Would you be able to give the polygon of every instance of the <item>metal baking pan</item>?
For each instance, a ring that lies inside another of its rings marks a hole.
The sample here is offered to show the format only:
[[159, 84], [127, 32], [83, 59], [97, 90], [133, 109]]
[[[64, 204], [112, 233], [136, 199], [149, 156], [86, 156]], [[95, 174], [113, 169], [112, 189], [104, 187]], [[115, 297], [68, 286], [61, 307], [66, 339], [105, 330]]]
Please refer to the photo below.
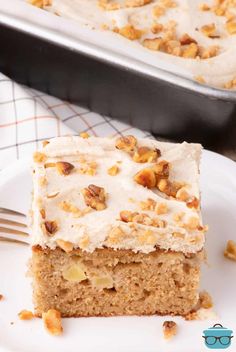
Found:
[[[33, 20], [26, 20], [10, 2], [11, 12], [6, 11], [6, 0], [0, 0], [0, 47], [2, 48], [0, 56], [0, 70], [7, 75], [17, 81], [68, 101], [79, 104], [99, 113], [127, 122], [161, 137], [200, 142], [206, 147], [213, 149], [220, 144], [224, 145], [236, 131], [236, 92], [212, 88], [144, 63], [138, 60], [113, 51], [102, 48], [98, 45], [64, 34], [62, 30], [46, 28]], [[32, 13], [39, 19], [43, 11], [33, 8]]]

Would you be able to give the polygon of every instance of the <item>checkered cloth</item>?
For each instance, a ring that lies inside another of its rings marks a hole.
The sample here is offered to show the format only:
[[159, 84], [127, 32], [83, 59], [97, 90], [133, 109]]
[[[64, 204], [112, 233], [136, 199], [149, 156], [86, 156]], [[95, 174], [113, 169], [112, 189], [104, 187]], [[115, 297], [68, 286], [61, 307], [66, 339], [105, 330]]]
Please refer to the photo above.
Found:
[[97, 114], [79, 106], [74, 105], [43, 93], [17, 84], [5, 76], [0, 73], [0, 170], [16, 160], [31, 155], [33, 151], [40, 147], [42, 141], [56, 136], [71, 135], [75, 135], [85, 131], [94, 136], [115, 136], [125, 134], [131, 134], [140, 137], [152, 137], [149, 133], [142, 131], [131, 126], [105, 116]]

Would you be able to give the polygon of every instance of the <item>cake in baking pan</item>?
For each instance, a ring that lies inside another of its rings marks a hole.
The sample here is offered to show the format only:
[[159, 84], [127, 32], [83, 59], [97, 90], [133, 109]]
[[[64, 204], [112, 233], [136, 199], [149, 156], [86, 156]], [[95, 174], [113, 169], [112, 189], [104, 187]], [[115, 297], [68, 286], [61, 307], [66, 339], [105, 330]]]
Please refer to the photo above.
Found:
[[[84, 27], [93, 29], [95, 35], [102, 31], [108, 34], [104, 38], [104, 43], [113, 43], [114, 49], [119, 48], [120, 53], [130, 54], [134, 57], [151, 65], [197, 80], [198, 82], [229, 89], [236, 89], [236, 63], [235, 59], [236, 53], [236, 6], [234, 0], [106, 0], [28, 0], [32, 3], [58, 15], [75, 21]], [[121, 40], [114, 43], [115, 37]]]

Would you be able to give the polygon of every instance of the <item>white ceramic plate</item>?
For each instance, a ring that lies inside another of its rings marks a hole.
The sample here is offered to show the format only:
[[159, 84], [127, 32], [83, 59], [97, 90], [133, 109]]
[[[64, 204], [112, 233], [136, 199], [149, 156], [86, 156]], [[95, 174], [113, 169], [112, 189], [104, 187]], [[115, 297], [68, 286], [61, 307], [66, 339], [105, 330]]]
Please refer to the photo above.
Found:
[[[204, 264], [202, 278], [202, 287], [212, 294], [214, 302], [214, 310], [219, 316], [213, 320], [195, 321], [188, 322], [179, 317], [170, 318], [178, 323], [179, 329], [177, 336], [168, 342], [163, 339], [162, 332], [162, 324], [168, 317], [129, 317], [107, 318], [79, 318], [63, 319], [64, 334], [59, 337], [50, 336], [44, 329], [41, 319], [35, 319], [31, 321], [20, 321], [16, 314], [23, 309], [32, 309], [30, 279], [25, 276], [27, 269], [27, 262], [30, 255], [29, 248], [0, 242], [0, 291], [6, 298], [0, 302], [0, 351], [35, 352], [99, 352], [200, 352], [208, 350], [202, 337], [203, 331], [216, 323], [220, 323], [224, 326], [233, 330], [236, 335], [236, 263], [225, 259], [222, 254], [227, 240], [236, 238], [236, 164], [229, 160], [212, 152], [204, 151], [201, 169], [202, 210], [205, 224], [209, 224], [210, 230], [207, 235], [208, 266]], [[28, 161], [21, 161], [3, 171], [0, 175], [0, 206], [8, 207], [17, 210], [27, 212], [30, 202], [31, 182]], [[236, 336], [227, 350], [236, 352]]]

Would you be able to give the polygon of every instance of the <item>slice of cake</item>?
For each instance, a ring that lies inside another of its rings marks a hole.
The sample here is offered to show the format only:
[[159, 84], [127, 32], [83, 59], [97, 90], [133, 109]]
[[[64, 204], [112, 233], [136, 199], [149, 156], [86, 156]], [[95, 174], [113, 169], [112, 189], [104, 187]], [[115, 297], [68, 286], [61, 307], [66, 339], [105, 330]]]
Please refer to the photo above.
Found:
[[119, 139], [67, 137], [56, 138], [44, 143], [43, 152], [35, 152], [34, 159], [33, 181], [34, 187], [32, 209], [32, 265], [35, 311], [38, 316], [50, 309], [58, 309], [63, 316], [96, 316], [165, 314], [184, 315], [190, 312], [197, 304], [200, 272], [206, 228], [202, 224], [199, 199], [199, 162], [201, 151], [201, 145], [184, 143], [180, 144], [165, 143], [127, 136]]

